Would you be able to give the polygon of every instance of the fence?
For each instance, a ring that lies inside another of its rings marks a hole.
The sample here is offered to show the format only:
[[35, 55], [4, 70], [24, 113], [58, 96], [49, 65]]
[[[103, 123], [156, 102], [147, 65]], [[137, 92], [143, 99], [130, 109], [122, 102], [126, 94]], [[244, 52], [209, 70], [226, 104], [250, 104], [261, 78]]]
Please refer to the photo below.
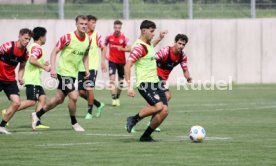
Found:
[[202, 2], [189, 3], [190, 0], [178, 0], [173, 3], [162, 3], [157, 1], [153, 3], [141, 1], [130, 1], [126, 0], [122, 1], [103, 1], [100, 3], [79, 3], [82, 1], [78, 1], [74, 3], [62, 3], [66, 0], [60, 0], [60, 7], [59, 3], [29, 4], [0, 4], [0, 19], [56, 19], [60, 18], [71, 19], [80, 14], [91, 14], [95, 15], [101, 19], [137, 19], [141, 18], [156, 19], [185, 19], [192, 18], [196, 19], [205, 18], [248, 18], [255, 17], [259, 18], [268, 17], [276, 17], [276, 3], [263, 3], [256, 1], [253, 6], [249, 3], [200, 3]]

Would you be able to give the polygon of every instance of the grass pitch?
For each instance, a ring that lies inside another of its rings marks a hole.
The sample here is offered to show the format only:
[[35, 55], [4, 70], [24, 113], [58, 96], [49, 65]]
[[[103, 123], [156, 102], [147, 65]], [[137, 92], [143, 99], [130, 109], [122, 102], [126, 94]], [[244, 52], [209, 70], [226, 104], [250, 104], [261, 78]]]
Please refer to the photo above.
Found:
[[[129, 165], [200, 165], [220, 166], [227, 165], [255, 166], [264, 165], [276, 165], [276, 90], [276, 85], [234, 85], [233, 90], [223, 91], [201, 91], [185, 90], [177, 91], [175, 87], [171, 87], [172, 99], [169, 104], [169, 116], [161, 126], [161, 132], [152, 135], [159, 142], [151, 143], [139, 143], [138, 139], [145, 129], [149, 119], [143, 119], [136, 127], [138, 133], [128, 134], [124, 128], [127, 116], [135, 114], [146, 103], [137, 92], [136, 98], [128, 98], [125, 91], [121, 96], [121, 107], [113, 107], [109, 105], [111, 101], [109, 91], [96, 91], [96, 98], [106, 103], [106, 107], [101, 117], [90, 120], [83, 120], [86, 112], [86, 102], [79, 97], [77, 114], [79, 123], [87, 130], [83, 133], [76, 133], [71, 128], [67, 107], [67, 100], [61, 105], [44, 115], [42, 121], [51, 127], [50, 129], [41, 129], [32, 133], [30, 115], [34, 108], [29, 108], [16, 114], [10, 122], [9, 128], [13, 135], [0, 135], [0, 154], [1, 158], [0, 165], [11, 166], [37, 166], [50, 165], [57, 166], [80, 165], [110, 165], [114, 166]], [[203, 126], [207, 132], [207, 136], [203, 143], [192, 143], [188, 139], [187, 134], [190, 127], [197, 124]], [[2, 91], [0, 95], [1, 109], [7, 106], [8, 102]], [[55, 91], [47, 91], [48, 98], [52, 97]], [[23, 89], [21, 97], [25, 99], [25, 93]]]

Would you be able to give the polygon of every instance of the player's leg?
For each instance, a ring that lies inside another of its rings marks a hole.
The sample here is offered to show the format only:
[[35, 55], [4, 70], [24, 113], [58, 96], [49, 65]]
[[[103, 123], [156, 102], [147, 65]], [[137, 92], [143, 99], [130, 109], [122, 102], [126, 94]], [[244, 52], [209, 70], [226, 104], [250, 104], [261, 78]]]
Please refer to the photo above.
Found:
[[10, 134], [6, 128], [5, 128], [7, 123], [13, 116], [18, 109], [20, 105], [21, 101], [20, 103], [19, 90], [16, 81], [15, 81], [11, 83], [1, 83], [1, 90], [5, 90], [4, 91], [6, 95], [10, 101], [11, 102], [9, 106], [6, 110], [5, 114], [0, 124], [0, 133], [5, 134]]
[[117, 106], [120, 106], [120, 101], [119, 99], [123, 88], [124, 82], [124, 64], [116, 64], [118, 73], [118, 79], [119, 83], [116, 91], [117, 92], [116, 95], [116, 102]]
[[154, 141], [151, 136], [152, 132], [162, 123], [167, 116], [168, 114], [168, 106], [167, 99], [165, 94], [163, 85], [162, 84], [158, 84], [157, 91], [159, 97], [161, 102], [163, 105], [161, 111], [157, 112], [153, 114], [153, 117], [150, 124], [143, 134], [140, 138], [140, 142], [141, 141], [149, 142]]
[[53, 97], [48, 101], [46, 103], [38, 112], [33, 112], [32, 115], [32, 129], [34, 130], [36, 129], [36, 125], [42, 116], [47, 112], [54, 108], [58, 105], [63, 103], [64, 100], [66, 95], [59, 89], [57, 89], [57, 91], [54, 97]]
[[73, 129], [78, 132], [85, 131], [78, 123], [76, 117], [76, 104], [78, 96], [78, 93], [75, 91], [70, 91], [72, 92], [68, 93], [68, 106], [71, 122]]
[[[44, 90], [41, 86], [38, 86], [38, 92], [37, 90], [38, 100], [37, 105], [35, 111], [36, 112], [40, 111], [42, 107], [46, 104], [46, 96]], [[36, 125], [36, 128], [41, 128], [39, 129], [43, 128], [42, 129], [50, 128], [49, 126], [42, 124], [41, 120], [39, 120]]]
[[38, 90], [36, 86], [34, 85], [26, 85], [26, 96], [27, 100], [25, 100], [21, 101], [20, 108], [19, 106], [18, 111], [20, 111], [27, 108], [35, 105], [37, 100], [37, 94]]
[[138, 89], [139, 92], [143, 98], [147, 101], [149, 105], [146, 106], [139, 111], [135, 116], [131, 116], [127, 118], [127, 131], [130, 132], [131, 132], [132, 129], [136, 124], [138, 122], [145, 117], [155, 114], [163, 109], [163, 104], [160, 100], [159, 95], [158, 97], [158, 92], [152, 88], [154, 85], [154, 83], [141, 83]]
[[115, 78], [116, 70], [116, 64], [113, 64], [115, 63], [109, 61], [109, 71], [110, 85], [112, 100], [112, 106], [116, 106], [117, 105], [116, 98], [117, 98], [116, 91], [115, 79], [116, 77]]

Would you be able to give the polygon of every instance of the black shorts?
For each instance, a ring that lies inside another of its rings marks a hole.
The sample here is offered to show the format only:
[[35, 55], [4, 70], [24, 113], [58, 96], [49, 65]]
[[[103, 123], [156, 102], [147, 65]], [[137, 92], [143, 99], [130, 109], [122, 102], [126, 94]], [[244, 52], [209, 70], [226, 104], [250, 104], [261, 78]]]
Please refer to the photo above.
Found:
[[143, 82], [139, 85], [138, 90], [139, 92], [146, 101], [152, 106], [159, 102], [161, 102], [165, 105], [169, 105], [168, 104], [164, 89], [164, 84], [161, 82], [157, 83]]
[[10, 101], [10, 95], [16, 95], [20, 96], [19, 91], [19, 89], [16, 81], [1, 81], [0, 79], [0, 93], [3, 90], [6, 95]]
[[120, 79], [124, 79], [124, 65], [126, 64], [120, 64], [109, 61], [109, 75], [112, 76], [110, 75], [115, 75], [116, 73], [117, 70], [118, 72], [118, 76]]
[[169, 91], [169, 86], [167, 85], [166, 84], [167, 81], [162, 79], [160, 76], [158, 76], [160, 81], [163, 82], [164, 88], [165, 93], [166, 92]]
[[25, 85], [26, 89], [26, 94], [27, 100], [31, 100], [36, 101], [38, 100], [40, 96], [45, 95], [44, 89], [40, 86], [36, 85]]
[[97, 75], [97, 71], [95, 70], [90, 70], [89, 73], [90, 71], [90, 75], [88, 79], [84, 79], [85, 75], [85, 72], [79, 72], [78, 75], [78, 90], [85, 90], [85, 88], [89, 87], [94, 88], [95, 86], [96, 79]]
[[71, 92], [75, 90], [75, 88], [74, 83], [76, 78], [72, 77], [64, 76], [62, 76], [58, 74], [57, 76], [59, 81], [58, 88], [56, 89], [60, 89], [63, 93], [65, 96], [69, 94]]

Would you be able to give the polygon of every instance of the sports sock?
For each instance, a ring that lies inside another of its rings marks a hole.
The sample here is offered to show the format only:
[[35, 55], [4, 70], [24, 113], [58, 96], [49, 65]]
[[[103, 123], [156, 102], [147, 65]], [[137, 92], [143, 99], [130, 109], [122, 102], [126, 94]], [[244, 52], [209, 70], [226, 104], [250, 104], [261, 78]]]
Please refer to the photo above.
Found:
[[94, 104], [96, 107], [100, 107], [101, 104], [98, 100], [94, 99]]
[[70, 116], [71, 120], [71, 124], [73, 125], [77, 123], [76, 116]]
[[40, 110], [40, 111], [37, 112], [36, 115], [39, 119], [44, 113], [46, 113], [42, 107]]
[[93, 105], [88, 105], [88, 113], [91, 114], [92, 114], [93, 109]]
[[151, 135], [154, 130], [155, 129], [153, 129], [149, 126], [145, 131], [142, 136], [143, 137], [147, 137]]
[[136, 119], [137, 122], [141, 120], [141, 116], [140, 118], [139, 113], [137, 114], [133, 117], [135, 121]]
[[119, 99], [120, 95], [121, 94], [117, 94], [116, 97], [116, 99]]
[[0, 124], [0, 127], [5, 127], [7, 123], [6, 121], [2, 120]]
[[112, 94], [112, 99], [116, 99], [117, 95], [116, 94]]
[[38, 120], [36, 126], [42, 125], [41, 124], [41, 122], [39, 121]]

